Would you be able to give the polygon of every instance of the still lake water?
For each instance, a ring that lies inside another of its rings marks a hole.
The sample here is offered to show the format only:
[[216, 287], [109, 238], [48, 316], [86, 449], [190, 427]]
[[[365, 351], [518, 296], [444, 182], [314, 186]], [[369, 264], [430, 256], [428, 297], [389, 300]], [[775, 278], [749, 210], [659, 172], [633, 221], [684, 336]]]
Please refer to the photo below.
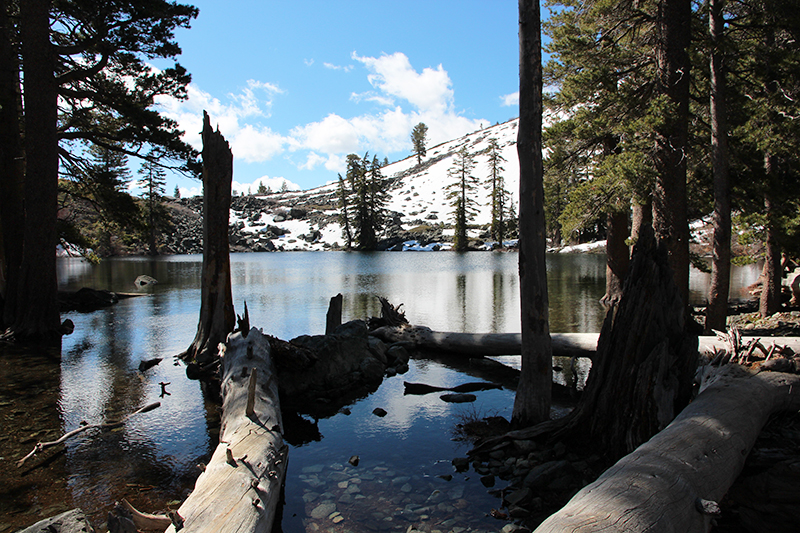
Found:
[[[199, 472], [196, 465], [206, 460], [213, 448], [219, 419], [216, 406], [205, 401], [198, 383], [186, 380], [183, 366], [173, 362], [172, 356], [184, 350], [195, 336], [200, 304], [201, 255], [107, 260], [95, 266], [78, 259], [59, 259], [60, 289], [74, 290], [84, 286], [121, 292], [136, 292], [133, 281], [141, 273], [157, 278], [159, 284], [145, 289], [145, 296], [127, 299], [110, 308], [86, 314], [72, 312], [62, 315], [75, 323], [75, 333], [62, 339], [58, 412], [62, 432], [76, 428], [83, 420], [92, 423], [119, 417], [147, 403], [161, 400], [161, 408], [133, 418], [118, 430], [69, 442], [63, 457], [68, 501], [87, 510], [98, 526], [115, 501], [125, 497], [144, 512], [176, 507], [192, 487]], [[350, 406], [351, 415], [341, 413], [317, 423], [322, 440], [290, 448], [282, 526], [286, 533], [305, 531], [405, 531], [410, 524], [423, 531], [489, 531], [503, 526], [487, 514], [500, 505], [473, 473], [454, 473], [450, 459], [464, 455], [469, 445], [454, 439], [455, 423], [470, 414], [510, 416], [513, 399], [513, 379], [495, 374], [487, 377], [480, 366], [445, 360], [412, 360], [407, 374], [386, 379], [376, 392]], [[444, 331], [487, 332], [519, 332], [517, 258], [515, 253], [392, 253], [301, 252], [232, 255], [232, 290], [237, 313], [247, 300], [252, 325], [282, 339], [325, 332], [325, 316], [330, 298], [340, 292], [344, 295], [343, 320], [379, 315], [378, 295], [402, 306], [410, 322]], [[548, 255], [551, 332], [598, 332], [604, 313], [598, 302], [604, 292], [604, 255]], [[496, 379], [510, 386], [480, 393], [475, 404], [455, 405], [442, 402], [437, 395], [403, 396], [403, 380], [448, 386], [478, 379]], [[733, 292], [755, 281], [758, 269], [736, 269]], [[696, 272], [692, 276], [693, 299], [700, 301], [708, 278]], [[164, 362], [142, 374], [137, 371], [140, 360], [163, 356]], [[353, 454], [362, 458], [358, 468], [346, 463]], [[377, 406], [388, 411], [381, 419], [371, 414]], [[161, 382], [167, 383], [168, 396], [161, 397]], [[23, 444], [18, 455], [26, 454], [31, 444]], [[453, 475], [451, 482], [437, 476]]]

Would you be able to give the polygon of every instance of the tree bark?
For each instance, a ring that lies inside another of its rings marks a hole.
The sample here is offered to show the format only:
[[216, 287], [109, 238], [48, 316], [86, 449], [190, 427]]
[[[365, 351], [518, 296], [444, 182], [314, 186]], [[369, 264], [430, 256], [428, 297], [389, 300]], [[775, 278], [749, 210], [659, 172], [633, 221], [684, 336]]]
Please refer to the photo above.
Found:
[[630, 259], [630, 251], [627, 241], [629, 235], [628, 226], [628, 213], [621, 211], [616, 211], [607, 215], [607, 233], [606, 252], [607, 256], [606, 267], [606, 293], [600, 301], [606, 309], [619, 302], [622, 296], [624, 281], [628, 270]]
[[712, 240], [712, 269], [706, 313], [705, 330], [707, 334], [714, 330], [724, 331], [726, 327], [731, 266], [731, 197], [728, 160], [726, 80], [724, 70], [722, 43], [724, 31], [723, 8], [726, 0], [710, 0], [709, 31], [712, 42], [712, 50], [710, 60], [710, 77], [711, 87], [710, 104], [711, 126], [711, 150], [714, 190], [713, 235]]
[[21, 131], [22, 109], [20, 86], [20, 68], [13, 24], [9, 15], [9, 0], [0, 0], [0, 330], [13, 323], [16, 308], [17, 282], [22, 258], [24, 218], [23, 202], [24, 172], [24, 156]]
[[584, 392], [579, 403], [566, 419], [560, 433], [587, 442], [592, 442], [594, 447], [609, 458], [618, 458], [630, 452], [666, 426], [691, 398], [693, 378], [697, 367], [697, 336], [691, 334], [686, 322], [685, 305], [676, 287], [668, 263], [665, 244], [656, 245], [651, 241], [639, 242], [635, 248], [623, 297], [618, 306], [608, 313], [599, 336], [597, 350]]
[[[781, 254], [776, 235], [777, 231], [775, 219], [776, 208], [769, 192], [765, 195], [765, 206], [767, 222], [766, 227], [765, 254], [765, 262], [762, 275], [763, 281], [759, 304], [759, 312], [762, 317], [767, 317], [779, 311], [781, 304], [780, 300], [782, 280]], [[767, 155], [765, 164], [769, 167], [771, 162], [771, 156]]]
[[522, 370], [513, 408], [512, 423], [520, 427], [547, 420], [550, 414], [552, 379], [552, 354], [549, 324], [545, 255], [546, 243], [544, 205], [542, 146], [541, 132], [542, 124], [542, 86], [540, 9], [538, 0], [519, 0], [520, 86], [520, 117], [517, 145], [520, 170], [519, 243], [519, 262], [521, 306]]
[[589, 531], [666, 533], [707, 532], [710, 528], [711, 517], [700, 512], [703, 503], [720, 501], [743, 468], [748, 453], [770, 415], [782, 410], [796, 410], [800, 408], [800, 376], [770, 372], [752, 373], [737, 365], [731, 365], [715, 376], [698, 396], [668, 427], [618, 462], [595, 481], [578, 492], [565, 507], [550, 517], [536, 529], [537, 533], [569, 531], [576, 533]]
[[224, 341], [235, 326], [235, 317], [231, 287], [228, 227], [233, 167], [233, 156], [227, 142], [218, 130], [213, 132], [208, 114], [204, 112], [204, 123], [202, 132], [203, 146], [203, 226], [204, 244], [200, 317], [196, 337], [184, 355], [187, 360], [194, 360], [201, 364], [209, 362], [216, 356], [218, 344]]
[[676, 285], [685, 305], [688, 304], [689, 284], [689, 237], [686, 190], [686, 180], [688, 149], [688, 135], [690, 64], [688, 52], [691, 34], [691, 0], [660, 0], [658, 10], [656, 27], [657, 37], [656, 55], [658, 91], [667, 98], [669, 106], [657, 128], [657, 137], [654, 159], [656, 174], [656, 182], [653, 193], [653, 227], [657, 239], [666, 243]]
[[[240, 331], [232, 334], [227, 339], [225, 353], [221, 358], [223, 408], [221, 424], [220, 441], [209, 463], [197, 481], [194, 490], [178, 509], [179, 516], [183, 517], [185, 530], [197, 533], [269, 532], [272, 528], [286, 472], [288, 448], [282, 438], [283, 427], [279, 403], [278, 388], [268, 340], [258, 329], [252, 328], [245, 338]], [[166, 532], [175, 533], [174, 527], [170, 526]]]
[[55, 51], [50, 42], [50, 0], [27, 0], [21, 3], [21, 28], [24, 80], [26, 173], [24, 192], [25, 208], [24, 243], [18, 284], [16, 313], [9, 332], [16, 340], [41, 340], [49, 342], [59, 342], [61, 333], [57, 294], [57, 284], [55, 247], [57, 243], [56, 219], [57, 215], [58, 153], [57, 126], [57, 83], [55, 77]]

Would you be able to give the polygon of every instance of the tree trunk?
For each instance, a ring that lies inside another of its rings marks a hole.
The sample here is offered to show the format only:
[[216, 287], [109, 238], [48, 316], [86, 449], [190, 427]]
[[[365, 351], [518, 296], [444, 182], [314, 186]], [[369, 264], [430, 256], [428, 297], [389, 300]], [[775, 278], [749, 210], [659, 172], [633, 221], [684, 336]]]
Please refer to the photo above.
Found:
[[[768, 192], [765, 198], [766, 219], [767, 217], [765, 249], [765, 262], [762, 275], [763, 281], [759, 304], [759, 310], [761, 317], [767, 317], [779, 311], [781, 306], [781, 291], [782, 279], [781, 254], [776, 236], [775, 207], [771, 196]], [[770, 160], [771, 156], [767, 155], [765, 159]]]
[[13, 24], [9, 15], [9, 0], [0, 0], [0, 330], [13, 323], [16, 307], [17, 283], [22, 256], [24, 219], [23, 200], [24, 174], [24, 157], [21, 130], [22, 106], [20, 88], [20, 78], [18, 54], [15, 43]]
[[628, 270], [630, 258], [630, 251], [627, 241], [629, 235], [628, 226], [628, 216], [626, 212], [616, 211], [607, 215], [607, 235], [606, 252], [607, 256], [606, 267], [606, 293], [600, 301], [606, 309], [619, 302], [622, 296], [624, 281]]
[[800, 376], [770, 372], [752, 373], [736, 365], [729, 365], [726, 370], [720, 372], [687, 408], [664, 430], [617, 463], [598, 478], [575, 495], [565, 507], [550, 517], [536, 529], [537, 533], [569, 531], [573, 532], [680, 533], [709, 531], [712, 517], [700, 512], [706, 503], [719, 502], [741, 471], [747, 456], [762, 428], [772, 414], [779, 411], [800, 409]]
[[325, 334], [327, 335], [332, 334], [334, 330], [342, 324], [343, 295], [340, 293], [331, 298], [326, 316], [326, 329]]
[[61, 330], [57, 296], [57, 284], [55, 247], [57, 243], [56, 219], [57, 214], [58, 153], [57, 128], [57, 83], [55, 77], [55, 51], [50, 42], [50, 0], [27, 0], [21, 3], [21, 29], [24, 75], [25, 131], [25, 148], [27, 159], [24, 193], [25, 201], [25, 220], [33, 223], [24, 224], [24, 244], [17, 293], [18, 300], [13, 323], [9, 332], [18, 340], [31, 340], [60, 341]]
[[[228, 336], [225, 353], [222, 357], [222, 385], [223, 405], [220, 440], [209, 463], [196, 482], [194, 490], [178, 509], [179, 516], [183, 517], [185, 530], [197, 533], [269, 532], [272, 528], [286, 472], [288, 448], [282, 438], [283, 427], [278, 395], [278, 386], [268, 340], [258, 329], [252, 328], [245, 338], [240, 331]], [[174, 527], [170, 526], [166, 532], [175, 533]]]
[[195, 339], [185, 354], [186, 359], [196, 361], [201, 364], [211, 361], [216, 355], [217, 347], [235, 327], [235, 317], [231, 287], [228, 227], [233, 166], [233, 157], [227, 142], [218, 130], [214, 132], [211, 127], [209, 116], [204, 111], [204, 124], [202, 132], [203, 146], [203, 187], [204, 191], [203, 214], [204, 251], [203, 257], [200, 318]]
[[635, 248], [622, 300], [608, 313], [600, 334], [597, 350], [584, 392], [578, 405], [565, 421], [562, 433], [593, 444], [596, 449], [610, 458], [618, 458], [630, 452], [666, 426], [690, 400], [693, 379], [697, 364], [697, 336], [691, 334], [686, 322], [685, 305], [674, 283], [664, 244], [656, 245], [651, 242], [639, 242]]
[[691, 0], [660, 0], [657, 17], [657, 40], [656, 54], [658, 91], [668, 98], [669, 107], [658, 126], [654, 160], [656, 171], [656, 182], [653, 193], [653, 227], [657, 239], [666, 243], [676, 285], [685, 305], [688, 304], [689, 284], [689, 234], [687, 214], [686, 180], [688, 149], [688, 133], [690, 64], [688, 52], [691, 34]]
[[713, 330], [724, 331], [726, 327], [731, 266], [731, 199], [728, 158], [726, 84], [723, 61], [724, 55], [722, 45], [724, 28], [723, 11], [725, 0], [710, 0], [709, 31], [713, 46], [710, 61], [711, 92], [710, 99], [711, 131], [711, 150], [714, 190], [713, 234], [712, 243], [712, 269], [706, 313], [705, 330], [707, 334]]
[[542, 124], [542, 86], [540, 9], [538, 0], [519, 0], [520, 86], [520, 116], [517, 145], [520, 168], [519, 246], [519, 261], [521, 304], [522, 370], [513, 408], [512, 423], [518, 427], [534, 424], [548, 419], [550, 414], [552, 379], [552, 355], [549, 323], [545, 255], [546, 245], [544, 205], [542, 148], [541, 132]]
[[631, 236], [632, 243], [631, 248], [642, 238], [652, 238], [653, 215], [652, 208], [652, 199], [648, 197], [640, 202], [634, 200], [632, 211]]

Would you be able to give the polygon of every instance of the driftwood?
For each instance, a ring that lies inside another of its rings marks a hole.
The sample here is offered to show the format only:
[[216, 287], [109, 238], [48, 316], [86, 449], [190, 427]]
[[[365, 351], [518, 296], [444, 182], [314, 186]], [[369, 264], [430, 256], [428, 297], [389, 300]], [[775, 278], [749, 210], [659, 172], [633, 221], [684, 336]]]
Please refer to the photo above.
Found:
[[536, 531], [540, 533], [570, 531], [574, 533], [594, 531], [615, 532], [705, 532], [709, 530], [711, 518], [717, 513], [718, 503], [741, 471], [748, 453], [770, 415], [779, 411], [800, 408], [800, 376], [770, 372], [759, 372], [736, 365], [727, 365], [708, 379], [699, 395], [669, 426], [615, 464], [595, 481], [578, 492], [566, 506], [543, 522]]
[[[245, 338], [241, 331], [229, 335], [221, 358], [221, 389], [223, 401], [220, 442], [207, 466], [196, 482], [195, 489], [177, 511], [186, 525], [183, 530], [191, 533], [249, 531], [269, 532], [275, 519], [277, 505], [286, 473], [287, 448], [282, 437], [283, 426], [278, 397], [278, 389], [268, 339], [257, 328], [252, 328]], [[174, 526], [170, 526], [166, 531], [175, 532]]]
[[[404, 327], [381, 327], [369, 333], [389, 343], [406, 343], [418, 349], [448, 352], [473, 357], [479, 356], [520, 355], [521, 341], [519, 333], [476, 333], [436, 332], [424, 326], [408, 326]], [[599, 333], [551, 333], [554, 356], [577, 357], [585, 357], [590, 358], [595, 354]], [[742, 336], [742, 342], [746, 344], [751, 341], [765, 347], [772, 345], [789, 347], [796, 353], [800, 353], [800, 337], [752, 337]], [[700, 353], [710, 355], [729, 348], [729, 341], [711, 336], [700, 336], [698, 349]]]
[[91, 429], [109, 429], [121, 426], [126, 420], [135, 415], [153, 410], [161, 405], [160, 402], [155, 402], [136, 410], [118, 421], [112, 421], [95, 424], [89, 424], [83, 425], [65, 434], [57, 440], [49, 442], [39, 442], [35, 445], [33, 450], [17, 462], [17, 467], [21, 467], [26, 461], [40, 452], [47, 448], [61, 444], [67, 440], [81, 433]]

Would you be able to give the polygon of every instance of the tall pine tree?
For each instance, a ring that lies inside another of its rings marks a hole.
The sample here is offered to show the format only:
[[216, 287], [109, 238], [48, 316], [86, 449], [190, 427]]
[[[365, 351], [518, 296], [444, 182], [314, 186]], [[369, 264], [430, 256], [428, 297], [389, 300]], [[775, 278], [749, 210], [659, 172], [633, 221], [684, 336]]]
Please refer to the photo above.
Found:
[[446, 198], [451, 201], [452, 213], [455, 233], [453, 246], [455, 251], [465, 251], [468, 247], [468, 239], [467, 232], [469, 223], [473, 221], [477, 211], [477, 201], [474, 196], [480, 181], [472, 173], [475, 166], [474, 159], [465, 146], [455, 154], [453, 162], [448, 172], [448, 176], [452, 181], [446, 187]]
[[144, 202], [143, 207], [149, 255], [158, 255], [157, 236], [159, 231], [167, 220], [167, 213], [162, 203], [165, 192], [166, 176], [165, 170], [152, 159], [146, 159], [138, 170], [141, 177], [140, 184], [145, 188], [142, 197]]

